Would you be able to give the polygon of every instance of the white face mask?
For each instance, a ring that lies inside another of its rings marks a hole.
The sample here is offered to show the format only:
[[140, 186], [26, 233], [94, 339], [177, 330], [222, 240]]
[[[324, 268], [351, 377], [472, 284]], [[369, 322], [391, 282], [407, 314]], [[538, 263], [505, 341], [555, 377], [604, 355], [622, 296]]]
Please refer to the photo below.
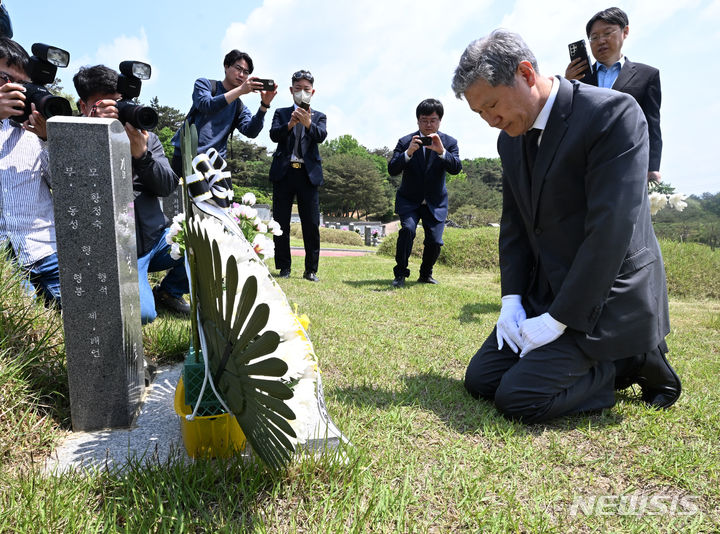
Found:
[[312, 92], [303, 90], [292, 93], [295, 104], [299, 106], [302, 102], [309, 104], [312, 96]]

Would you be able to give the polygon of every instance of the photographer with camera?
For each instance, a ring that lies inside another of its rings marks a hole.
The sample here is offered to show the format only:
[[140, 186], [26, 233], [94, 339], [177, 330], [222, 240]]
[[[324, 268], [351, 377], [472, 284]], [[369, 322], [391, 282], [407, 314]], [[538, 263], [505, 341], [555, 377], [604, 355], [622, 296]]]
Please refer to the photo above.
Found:
[[397, 240], [393, 288], [403, 288], [410, 273], [408, 265], [418, 222], [422, 221], [425, 234], [423, 255], [419, 273], [418, 283], [438, 284], [432, 276], [432, 271], [443, 244], [442, 236], [448, 211], [448, 194], [445, 180], [446, 172], [456, 176], [462, 169], [457, 143], [454, 138], [438, 131], [445, 110], [441, 102], [432, 98], [421, 101], [416, 110], [418, 130], [399, 139], [387, 170], [392, 177], [402, 173], [401, 185], [396, 194], [395, 210], [400, 217], [401, 228]]
[[[178, 178], [172, 170], [157, 135], [126, 122], [124, 126], [129, 139], [132, 163], [138, 266], [138, 277], [142, 324], [153, 321], [156, 316], [156, 305], [181, 314], [189, 314], [190, 308], [182, 296], [190, 291], [183, 259], [173, 260], [170, 255], [170, 247], [165, 238], [168, 222], [161, 208], [159, 197], [165, 197], [175, 190], [178, 184]], [[126, 105], [118, 104], [122, 97], [118, 72], [102, 65], [80, 68], [73, 81], [80, 99], [80, 112], [87, 117], [112, 118], [119, 119], [123, 114], [117, 109]], [[148, 280], [148, 272], [165, 271], [169, 270], [160, 284], [152, 290]]]
[[0, 38], [0, 195], [0, 241], [9, 251], [28, 278], [28, 292], [37, 292], [44, 297], [46, 304], [55, 303], [59, 308], [61, 303], [54, 220], [48, 154], [45, 142], [46, 135], [45, 119], [32, 103], [28, 117], [22, 125], [13, 119], [23, 115], [26, 108], [26, 89], [24, 83], [28, 82], [29, 55], [19, 44], [9, 38]]
[[[228, 138], [235, 128], [248, 138], [256, 138], [263, 128], [265, 114], [277, 92], [277, 86], [273, 80], [263, 80], [249, 75], [254, 71], [253, 61], [247, 53], [232, 49], [224, 58], [224, 79], [220, 81], [199, 78], [195, 82], [192, 98], [192, 107], [186, 118], [189, 123], [196, 125], [198, 136], [198, 153], [205, 153], [211, 148], [215, 148], [221, 157], [225, 159]], [[175, 150], [172, 162], [172, 168], [178, 175], [182, 175], [180, 136], [181, 127], [171, 140]], [[259, 110], [253, 115], [248, 107], [241, 101], [240, 97], [251, 92], [260, 92], [261, 100]]]

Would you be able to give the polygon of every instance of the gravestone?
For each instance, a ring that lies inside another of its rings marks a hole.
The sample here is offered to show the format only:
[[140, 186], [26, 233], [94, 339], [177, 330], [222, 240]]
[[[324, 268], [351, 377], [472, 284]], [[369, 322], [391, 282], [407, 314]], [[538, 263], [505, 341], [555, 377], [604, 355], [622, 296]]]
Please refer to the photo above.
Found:
[[364, 238], [365, 246], [371, 246], [371, 241], [372, 237], [371, 232], [371, 227], [369, 226], [365, 226], [364, 229]]
[[162, 197], [160, 198], [162, 209], [166, 217], [171, 221], [175, 216], [183, 211], [180, 192], [182, 188], [178, 186], [171, 194], [166, 197]]
[[266, 221], [270, 220], [272, 214], [270, 205], [266, 204], [255, 204], [253, 207], [257, 210], [257, 215], [261, 220]]
[[126, 427], [132, 424], [144, 391], [144, 366], [138, 284], [131, 160], [128, 137], [121, 123], [113, 119], [56, 116], [48, 121], [48, 147], [53, 185], [54, 207], [70, 397], [71, 417], [74, 430], [82, 431], [113, 427]]

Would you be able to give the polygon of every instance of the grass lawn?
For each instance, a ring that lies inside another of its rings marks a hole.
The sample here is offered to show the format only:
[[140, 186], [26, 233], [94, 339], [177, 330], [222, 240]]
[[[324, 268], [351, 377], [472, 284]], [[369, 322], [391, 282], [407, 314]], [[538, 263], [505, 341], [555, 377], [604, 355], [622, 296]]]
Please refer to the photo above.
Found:
[[[465, 393], [462, 383], [466, 364], [491, 330], [499, 311], [499, 276], [496, 271], [469, 272], [437, 266], [438, 287], [413, 283], [420, 260], [411, 259], [412, 274], [405, 290], [391, 290], [393, 259], [373, 256], [320, 259], [320, 284], [306, 283], [294, 269], [292, 278], [279, 280], [289, 299], [311, 318], [310, 332], [321, 367], [328, 411], [353, 444], [347, 464], [337, 466], [323, 459], [294, 464], [287, 473], [271, 474], [258, 465], [234, 460], [184, 464], [178, 460], [144, 469], [133, 465], [126, 473], [67, 474], [61, 477], [43, 477], [27, 461], [4, 462], [0, 471], [0, 532], [558, 532], [717, 532], [720, 528], [720, 387], [720, 301], [671, 299], [670, 359], [683, 381], [683, 395], [672, 409], [660, 413], [644, 407], [629, 390], [619, 395], [616, 407], [598, 415], [563, 418], [551, 424], [526, 426], [503, 419], [489, 403], [476, 401]], [[187, 322], [163, 316], [145, 329], [146, 351], [159, 359], [179, 359], [186, 345]], [[593, 507], [593, 497], [606, 499]]]
[[[336, 243], [321, 243], [321, 249], [331, 249], [335, 248], [339, 249], [358, 250], [364, 250], [372, 252], [376, 252], [379, 248], [376, 246], [371, 246], [359, 245]], [[304, 243], [302, 238], [290, 237], [290, 243], [291, 247], [304, 247]], [[270, 263], [272, 273], [272, 267], [273, 265], [272, 260]]]

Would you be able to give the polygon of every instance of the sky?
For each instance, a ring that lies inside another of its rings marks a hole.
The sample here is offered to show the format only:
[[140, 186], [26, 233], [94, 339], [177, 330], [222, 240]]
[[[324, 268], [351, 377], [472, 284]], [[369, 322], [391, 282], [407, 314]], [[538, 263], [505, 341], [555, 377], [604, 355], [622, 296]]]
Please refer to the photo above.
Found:
[[[440, 130], [457, 138], [461, 158], [498, 157], [495, 146], [498, 133], [468, 109], [466, 101], [456, 99], [449, 85], [461, 54], [468, 43], [500, 27], [519, 33], [535, 53], [542, 75], [564, 74], [568, 61], [567, 44], [585, 37], [585, 22], [596, 12], [616, 4], [628, 13], [630, 32], [622, 50], [629, 59], [660, 68], [662, 89], [661, 125], [664, 144], [661, 167], [663, 180], [684, 194], [720, 193], [720, 172], [713, 152], [719, 150], [720, 101], [717, 97], [720, 75], [710, 60], [720, 47], [720, 0], [630, 0], [617, 4], [587, 0], [562, 1], [552, 0], [395, 0], [358, 2], [346, 0], [215, 0], [210, 2], [126, 0], [113, 5], [66, 0], [56, 5], [22, 0], [2, 0], [12, 19], [15, 40], [29, 50], [34, 41], [50, 44], [71, 52], [70, 67], [57, 71], [66, 92], [75, 94], [71, 78], [81, 66], [102, 63], [116, 69], [121, 60], [139, 60], [152, 64], [152, 78], [144, 83], [140, 99], [147, 104], [153, 97], [184, 112], [190, 108], [193, 83], [197, 77], [223, 79], [222, 57], [234, 47], [250, 54], [255, 64], [254, 75], [275, 79], [280, 87], [272, 108], [290, 106], [290, 74], [301, 68], [313, 71], [316, 91], [311, 106], [326, 113], [329, 140], [349, 133], [368, 149], [394, 147], [400, 137], [417, 129], [414, 109], [422, 99], [433, 97], [442, 101], [446, 110]], [[269, 111], [263, 131], [254, 142], [274, 149], [267, 134], [272, 117]], [[254, 113], [261, 99], [257, 93], [242, 98]]]

